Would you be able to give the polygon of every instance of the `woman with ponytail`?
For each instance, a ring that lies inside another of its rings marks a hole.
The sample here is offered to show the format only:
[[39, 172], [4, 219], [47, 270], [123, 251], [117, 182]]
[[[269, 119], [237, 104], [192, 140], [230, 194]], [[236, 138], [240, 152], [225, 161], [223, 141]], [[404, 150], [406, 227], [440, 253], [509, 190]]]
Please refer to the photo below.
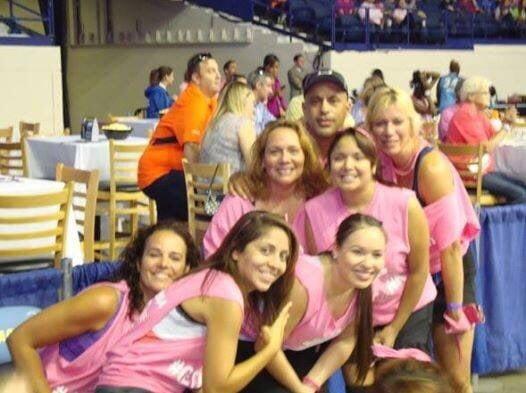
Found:
[[[335, 247], [332, 251], [318, 256], [301, 255], [295, 270], [295, 280], [290, 297], [292, 304], [289, 321], [285, 329], [284, 350], [279, 352], [267, 366], [266, 370], [259, 374], [244, 391], [252, 393], [273, 393], [282, 392], [311, 393], [317, 391], [337, 369], [346, 363], [354, 349], [358, 368], [358, 378], [364, 379], [372, 361], [371, 345], [373, 338], [372, 315], [372, 295], [371, 284], [383, 267], [387, 238], [381, 223], [373, 217], [357, 213], [350, 216], [341, 222], [336, 235]], [[239, 346], [240, 358], [251, 355], [254, 340], [257, 335], [257, 330], [253, 329], [249, 320], [245, 319], [242, 331], [242, 340]], [[256, 342], [256, 351], [260, 345]]]
[[146, 118], [158, 118], [160, 113], [162, 113], [172, 105], [176, 97], [170, 96], [167, 90], [168, 87], [174, 83], [174, 73], [172, 68], [167, 66], [160, 66], [159, 68], [153, 69], [150, 73], [149, 82], [149, 86], [145, 91], [145, 95], [148, 100], [147, 114]]

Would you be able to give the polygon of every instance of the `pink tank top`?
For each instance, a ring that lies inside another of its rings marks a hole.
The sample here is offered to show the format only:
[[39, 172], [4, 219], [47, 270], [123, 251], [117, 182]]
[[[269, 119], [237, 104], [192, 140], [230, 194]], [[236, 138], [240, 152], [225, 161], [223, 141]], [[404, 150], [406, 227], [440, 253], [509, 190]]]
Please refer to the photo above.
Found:
[[[407, 260], [410, 249], [408, 234], [408, 204], [410, 199], [416, 197], [412, 191], [394, 187], [389, 187], [376, 182], [373, 198], [362, 212], [381, 221], [388, 235], [388, 241], [385, 262], [385, 267], [373, 283], [373, 322], [375, 326], [388, 324], [392, 321], [398, 309], [408, 275], [408, 264]], [[354, 212], [348, 209], [344, 203], [339, 188], [332, 188], [320, 195], [306, 202], [305, 207], [306, 215], [315, 234], [316, 252], [320, 253], [333, 248], [338, 227], [344, 219]], [[421, 296], [415, 307], [415, 311], [432, 302], [436, 296], [436, 289], [429, 274]]]
[[[297, 261], [295, 269], [295, 277], [299, 281], [306, 291], [308, 299], [307, 308], [302, 319], [285, 340], [283, 344], [284, 348], [296, 351], [300, 351], [328, 341], [336, 337], [354, 320], [356, 313], [356, 296], [354, 296], [347, 309], [339, 318], [335, 318], [332, 313], [326, 300], [325, 291], [324, 274], [322, 262], [318, 256], [310, 256], [302, 253]], [[242, 331], [243, 339], [249, 341], [254, 341], [257, 335], [249, 321], [244, 320]]]
[[[431, 204], [424, 207], [424, 211], [426, 215], [430, 231], [430, 270], [432, 274], [436, 273], [441, 271], [440, 253], [458, 239], [460, 243], [464, 255], [467, 250], [470, 242], [477, 237], [480, 231], [480, 225], [466, 190], [458, 173], [447, 157], [440, 153], [449, 165], [454, 181], [454, 191]], [[380, 154], [382, 170], [382, 177], [387, 181], [397, 184], [397, 178], [392, 160], [384, 154]], [[421, 147], [417, 155], [428, 145], [427, 142], [422, 141]], [[417, 160], [413, 160], [414, 166]]]
[[[228, 195], [223, 200], [218, 210], [214, 215], [208, 227], [203, 240], [203, 246], [205, 258], [209, 256], [218, 249], [223, 240], [234, 225], [244, 214], [255, 210], [255, 206], [249, 201], [238, 196]], [[305, 228], [303, 209], [299, 208], [297, 213], [291, 226], [299, 241], [303, 241]]]
[[129, 300], [128, 297], [129, 289], [125, 281], [121, 281], [117, 283], [104, 282], [96, 285], [110, 286], [118, 290], [121, 298], [120, 305], [109, 326], [105, 328], [105, 332], [89, 347], [81, 354], [70, 362], [60, 355], [59, 350], [59, 344], [54, 344], [43, 349], [40, 354], [48, 383], [55, 392], [94, 392], [98, 376], [106, 359], [107, 351], [124, 335], [131, 329], [133, 323], [128, 317]]
[[180, 279], [165, 290], [159, 293], [150, 301], [140, 317], [140, 321], [129, 334], [120, 341], [108, 354], [108, 358], [99, 379], [98, 385], [141, 388], [158, 393], [183, 392], [187, 389], [199, 389], [202, 384], [202, 373], [207, 327], [190, 319], [179, 306], [185, 301], [200, 296], [214, 297], [229, 300], [239, 304], [242, 311], [244, 306], [242, 293], [231, 276], [215, 270], [206, 269]]

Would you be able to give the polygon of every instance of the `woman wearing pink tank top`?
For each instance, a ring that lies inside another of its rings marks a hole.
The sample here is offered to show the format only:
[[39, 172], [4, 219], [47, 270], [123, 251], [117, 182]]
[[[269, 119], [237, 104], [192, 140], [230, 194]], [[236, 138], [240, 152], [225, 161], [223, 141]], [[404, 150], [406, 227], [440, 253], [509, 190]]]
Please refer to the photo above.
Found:
[[297, 237], [301, 240], [304, 236], [304, 217], [301, 213], [304, 201], [324, 191], [328, 187], [328, 182], [311, 139], [300, 123], [283, 120], [270, 123], [256, 141], [252, 149], [252, 160], [246, 173], [239, 179], [250, 196], [245, 194], [227, 196], [212, 219], [203, 240], [203, 246], [206, 257], [214, 252], [237, 220], [244, 214], [253, 210], [264, 210], [283, 216], [293, 228]]
[[115, 282], [108, 282], [96, 284], [74, 297], [47, 308], [18, 327], [8, 338], [8, 343], [16, 368], [31, 381], [33, 392], [94, 392], [97, 379], [108, 351], [131, 327], [133, 322], [149, 300], [157, 293], [168, 286], [191, 267], [197, 266], [199, 255], [190, 235], [173, 222], [162, 222], [139, 231], [135, 237], [126, 247], [121, 255], [122, 265]]
[[[309, 253], [316, 254], [332, 249], [339, 223], [350, 214], [357, 212], [367, 214], [381, 221], [389, 239], [385, 259], [387, 265], [373, 284], [373, 324], [376, 330], [375, 342], [397, 349], [414, 348], [429, 352], [430, 330], [433, 301], [436, 295], [436, 290], [429, 273], [429, 237], [427, 223], [424, 213], [413, 192], [396, 187], [389, 187], [375, 181], [376, 149], [371, 139], [355, 129], [348, 129], [336, 136], [329, 150], [329, 167], [332, 183], [335, 187], [321, 195], [308, 201], [305, 205], [307, 229], [307, 248]], [[353, 377], [350, 369], [346, 368], [347, 384], [353, 384]]]
[[[285, 325], [288, 318], [290, 303], [285, 305], [294, 279], [294, 272], [298, 251], [298, 245], [293, 233], [284, 220], [276, 215], [261, 211], [253, 211], [244, 215], [229, 232], [220, 246], [203, 267], [193, 271], [156, 296], [145, 309], [140, 322], [109, 352], [107, 361], [99, 378], [97, 393], [137, 392], [176, 393], [202, 388], [206, 392], [232, 392], [241, 390], [276, 354], [281, 348]], [[260, 352], [240, 364], [234, 364], [240, 328], [245, 314], [253, 322], [262, 344]]]
[[393, 182], [402, 187], [413, 189], [424, 207], [430, 230], [431, 239], [430, 254], [431, 272], [437, 285], [438, 293], [434, 306], [433, 327], [434, 345], [439, 363], [448, 373], [457, 387], [456, 391], [466, 393], [472, 392], [470, 381], [471, 356], [474, 334], [474, 329], [470, 329], [461, 334], [446, 334], [446, 325], [444, 321], [444, 314], [458, 322], [466, 319], [462, 310], [463, 304], [475, 302], [474, 275], [474, 264], [466, 251], [470, 241], [477, 237], [480, 227], [466, 191], [458, 174], [447, 158], [436, 149], [431, 148], [420, 136], [420, 120], [407, 93], [397, 88], [387, 88], [376, 92], [370, 103], [366, 123], [380, 151], [381, 165], [379, 172], [383, 180]]
[[[292, 304], [283, 350], [268, 365], [265, 372], [261, 373], [244, 391], [248, 393], [288, 392], [307, 393], [317, 392], [331, 375], [348, 360], [354, 349], [360, 379], [365, 377], [372, 360], [371, 346], [373, 337], [372, 320], [372, 295], [371, 284], [383, 267], [387, 240], [384, 230], [380, 221], [370, 216], [357, 213], [348, 217], [341, 222], [335, 235], [335, 246], [332, 251], [318, 256], [301, 255], [296, 268], [296, 277], [290, 297]], [[243, 357], [247, 356], [254, 344], [246, 341], [240, 343], [240, 351]], [[244, 323], [243, 332], [245, 339], [254, 341], [256, 334]]]

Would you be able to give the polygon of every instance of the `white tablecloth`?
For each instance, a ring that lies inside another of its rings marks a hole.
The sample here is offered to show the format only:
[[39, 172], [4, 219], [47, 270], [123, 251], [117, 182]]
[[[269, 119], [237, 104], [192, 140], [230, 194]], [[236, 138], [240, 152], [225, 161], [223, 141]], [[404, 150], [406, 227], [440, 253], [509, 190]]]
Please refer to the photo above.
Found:
[[[27, 155], [28, 173], [30, 178], [50, 179], [54, 179], [55, 175], [56, 165], [61, 162], [68, 166], [79, 169], [90, 170], [98, 169], [100, 173], [100, 181], [109, 181], [110, 177], [109, 144], [108, 140], [102, 136], [98, 142], [88, 142], [84, 141], [77, 135], [71, 136], [47, 137], [31, 137], [26, 140], [27, 146]], [[134, 144], [147, 143], [147, 138], [129, 137], [121, 142]]]
[[125, 124], [132, 128], [132, 132], [131, 135], [136, 137], [149, 138], [149, 132], [155, 130], [156, 127], [160, 119], [138, 119], [116, 118], [119, 123]]
[[506, 136], [498, 147], [494, 150], [495, 170], [501, 172], [508, 176], [522, 181], [526, 183], [526, 123], [524, 126], [516, 127]]
[[[0, 195], [5, 196], [19, 196], [36, 195], [61, 190], [64, 186], [63, 182], [36, 179], [22, 178], [14, 178], [0, 175]], [[73, 259], [73, 264], [76, 265], [83, 263], [83, 253], [81, 247], [74, 215], [70, 212], [67, 223], [68, 227], [65, 239], [65, 243], [64, 256]], [[50, 206], [36, 209], [34, 208], [18, 209], [7, 209], [0, 207], [0, 215], [21, 217], [33, 215], [48, 211], [51, 213], [56, 212], [58, 207], [54, 207]], [[48, 239], [41, 239], [29, 240], [32, 244], [27, 244], [28, 240], [20, 241], [0, 241], [0, 249], [5, 248], [32, 247], [45, 246], [53, 242], [52, 238]], [[53, 228], [54, 224], [51, 222], [42, 222], [44, 223], [24, 224], [20, 225], [21, 230], [41, 230]], [[13, 226], [0, 224], [0, 233], [13, 232]], [[26, 259], [22, 256], [16, 258], [0, 259], [0, 263], [4, 261], [22, 260]], [[32, 259], [38, 258], [38, 256], [32, 256], [27, 258]], [[42, 257], [50, 257], [48, 254]]]

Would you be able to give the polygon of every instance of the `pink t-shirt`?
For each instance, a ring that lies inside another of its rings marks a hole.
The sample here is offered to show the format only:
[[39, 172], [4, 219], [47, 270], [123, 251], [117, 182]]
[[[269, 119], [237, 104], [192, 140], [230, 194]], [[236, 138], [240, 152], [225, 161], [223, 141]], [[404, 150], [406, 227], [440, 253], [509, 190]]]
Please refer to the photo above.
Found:
[[[203, 246], [205, 259], [218, 249], [224, 239], [230, 230], [243, 215], [256, 209], [254, 204], [248, 200], [232, 195], [227, 195], [223, 200], [218, 210], [214, 215], [208, 227], [203, 240]], [[297, 213], [291, 226], [299, 242], [303, 243], [305, 236], [304, 228], [305, 228], [303, 208], [299, 208]]]
[[[325, 292], [324, 273], [322, 263], [319, 257], [302, 254], [298, 259], [295, 270], [295, 277], [306, 290], [308, 299], [307, 306], [304, 316], [298, 324], [292, 331], [283, 343], [284, 348], [296, 351], [300, 351], [328, 341], [338, 336], [355, 318], [357, 304], [355, 295], [344, 313], [338, 318], [334, 317], [327, 302]], [[249, 322], [245, 320], [242, 329], [242, 339], [249, 341], [254, 341], [257, 335], [252, 326]]]
[[128, 317], [129, 300], [128, 297], [129, 289], [125, 281], [121, 281], [117, 283], [104, 282], [96, 285], [113, 287], [120, 292], [121, 301], [118, 309], [112, 320], [111, 324], [102, 335], [88, 348], [83, 353], [70, 362], [60, 355], [59, 350], [59, 344], [54, 344], [43, 349], [40, 353], [47, 381], [54, 391], [61, 392], [94, 392], [98, 377], [106, 358], [107, 352], [117, 341], [131, 329], [133, 323]]
[[442, 142], [446, 141], [449, 125], [453, 116], [458, 109], [458, 104], [450, 106], [441, 111], [440, 116], [440, 120], [438, 126], [438, 130], [439, 138]]
[[[430, 270], [432, 274], [436, 273], [441, 271], [440, 253], [446, 248], [450, 246], [454, 241], [458, 240], [461, 244], [463, 255], [467, 251], [470, 242], [477, 237], [480, 231], [480, 225], [466, 190], [458, 173], [446, 156], [442, 155], [444, 160], [449, 164], [454, 181], [454, 189], [452, 193], [445, 196], [431, 204], [424, 207], [424, 211], [426, 215], [430, 232]], [[379, 156], [381, 162], [382, 172], [382, 178], [387, 181], [397, 184], [397, 178], [394, 168], [392, 159], [382, 153]], [[421, 148], [417, 154], [425, 147], [429, 144], [422, 140], [421, 143]]]
[[202, 384], [202, 372], [207, 330], [206, 326], [189, 319], [179, 306], [185, 301], [200, 296], [214, 297], [229, 300], [238, 304], [243, 311], [244, 305], [241, 291], [231, 276], [216, 270], [205, 269], [180, 279], [159, 293], [150, 301], [140, 317], [141, 322], [108, 353], [108, 358], [100, 376], [98, 385], [142, 388], [156, 393], [183, 392], [187, 389], [199, 389]]
[[[388, 236], [387, 249], [385, 259], [385, 267], [373, 283], [373, 322], [375, 326], [389, 324], [393, 319], [398, 309], [408, 275], [408, 256], [410, 249], [408, 234], [408, 204], [410, 199], [416, 197], [412, 191], [394, 187], [389, 187], [376, 182], [373, 198], [365, 208], [362, 213], [369, 215], [381, 221]], [[333, 248], [338, 227], [344, 219], [354, 212], [347, 208], [343, 201], [339, 188], [332, 188], [320, 195], [306, 202], [305, 207], [306, 215], [310, 222], [315, 238], [317, 253], [329, 250]], [[419, 301], [415, 307], [415, 311], [432, 302], [436, 296], [436, 289], [429, 274]]]

